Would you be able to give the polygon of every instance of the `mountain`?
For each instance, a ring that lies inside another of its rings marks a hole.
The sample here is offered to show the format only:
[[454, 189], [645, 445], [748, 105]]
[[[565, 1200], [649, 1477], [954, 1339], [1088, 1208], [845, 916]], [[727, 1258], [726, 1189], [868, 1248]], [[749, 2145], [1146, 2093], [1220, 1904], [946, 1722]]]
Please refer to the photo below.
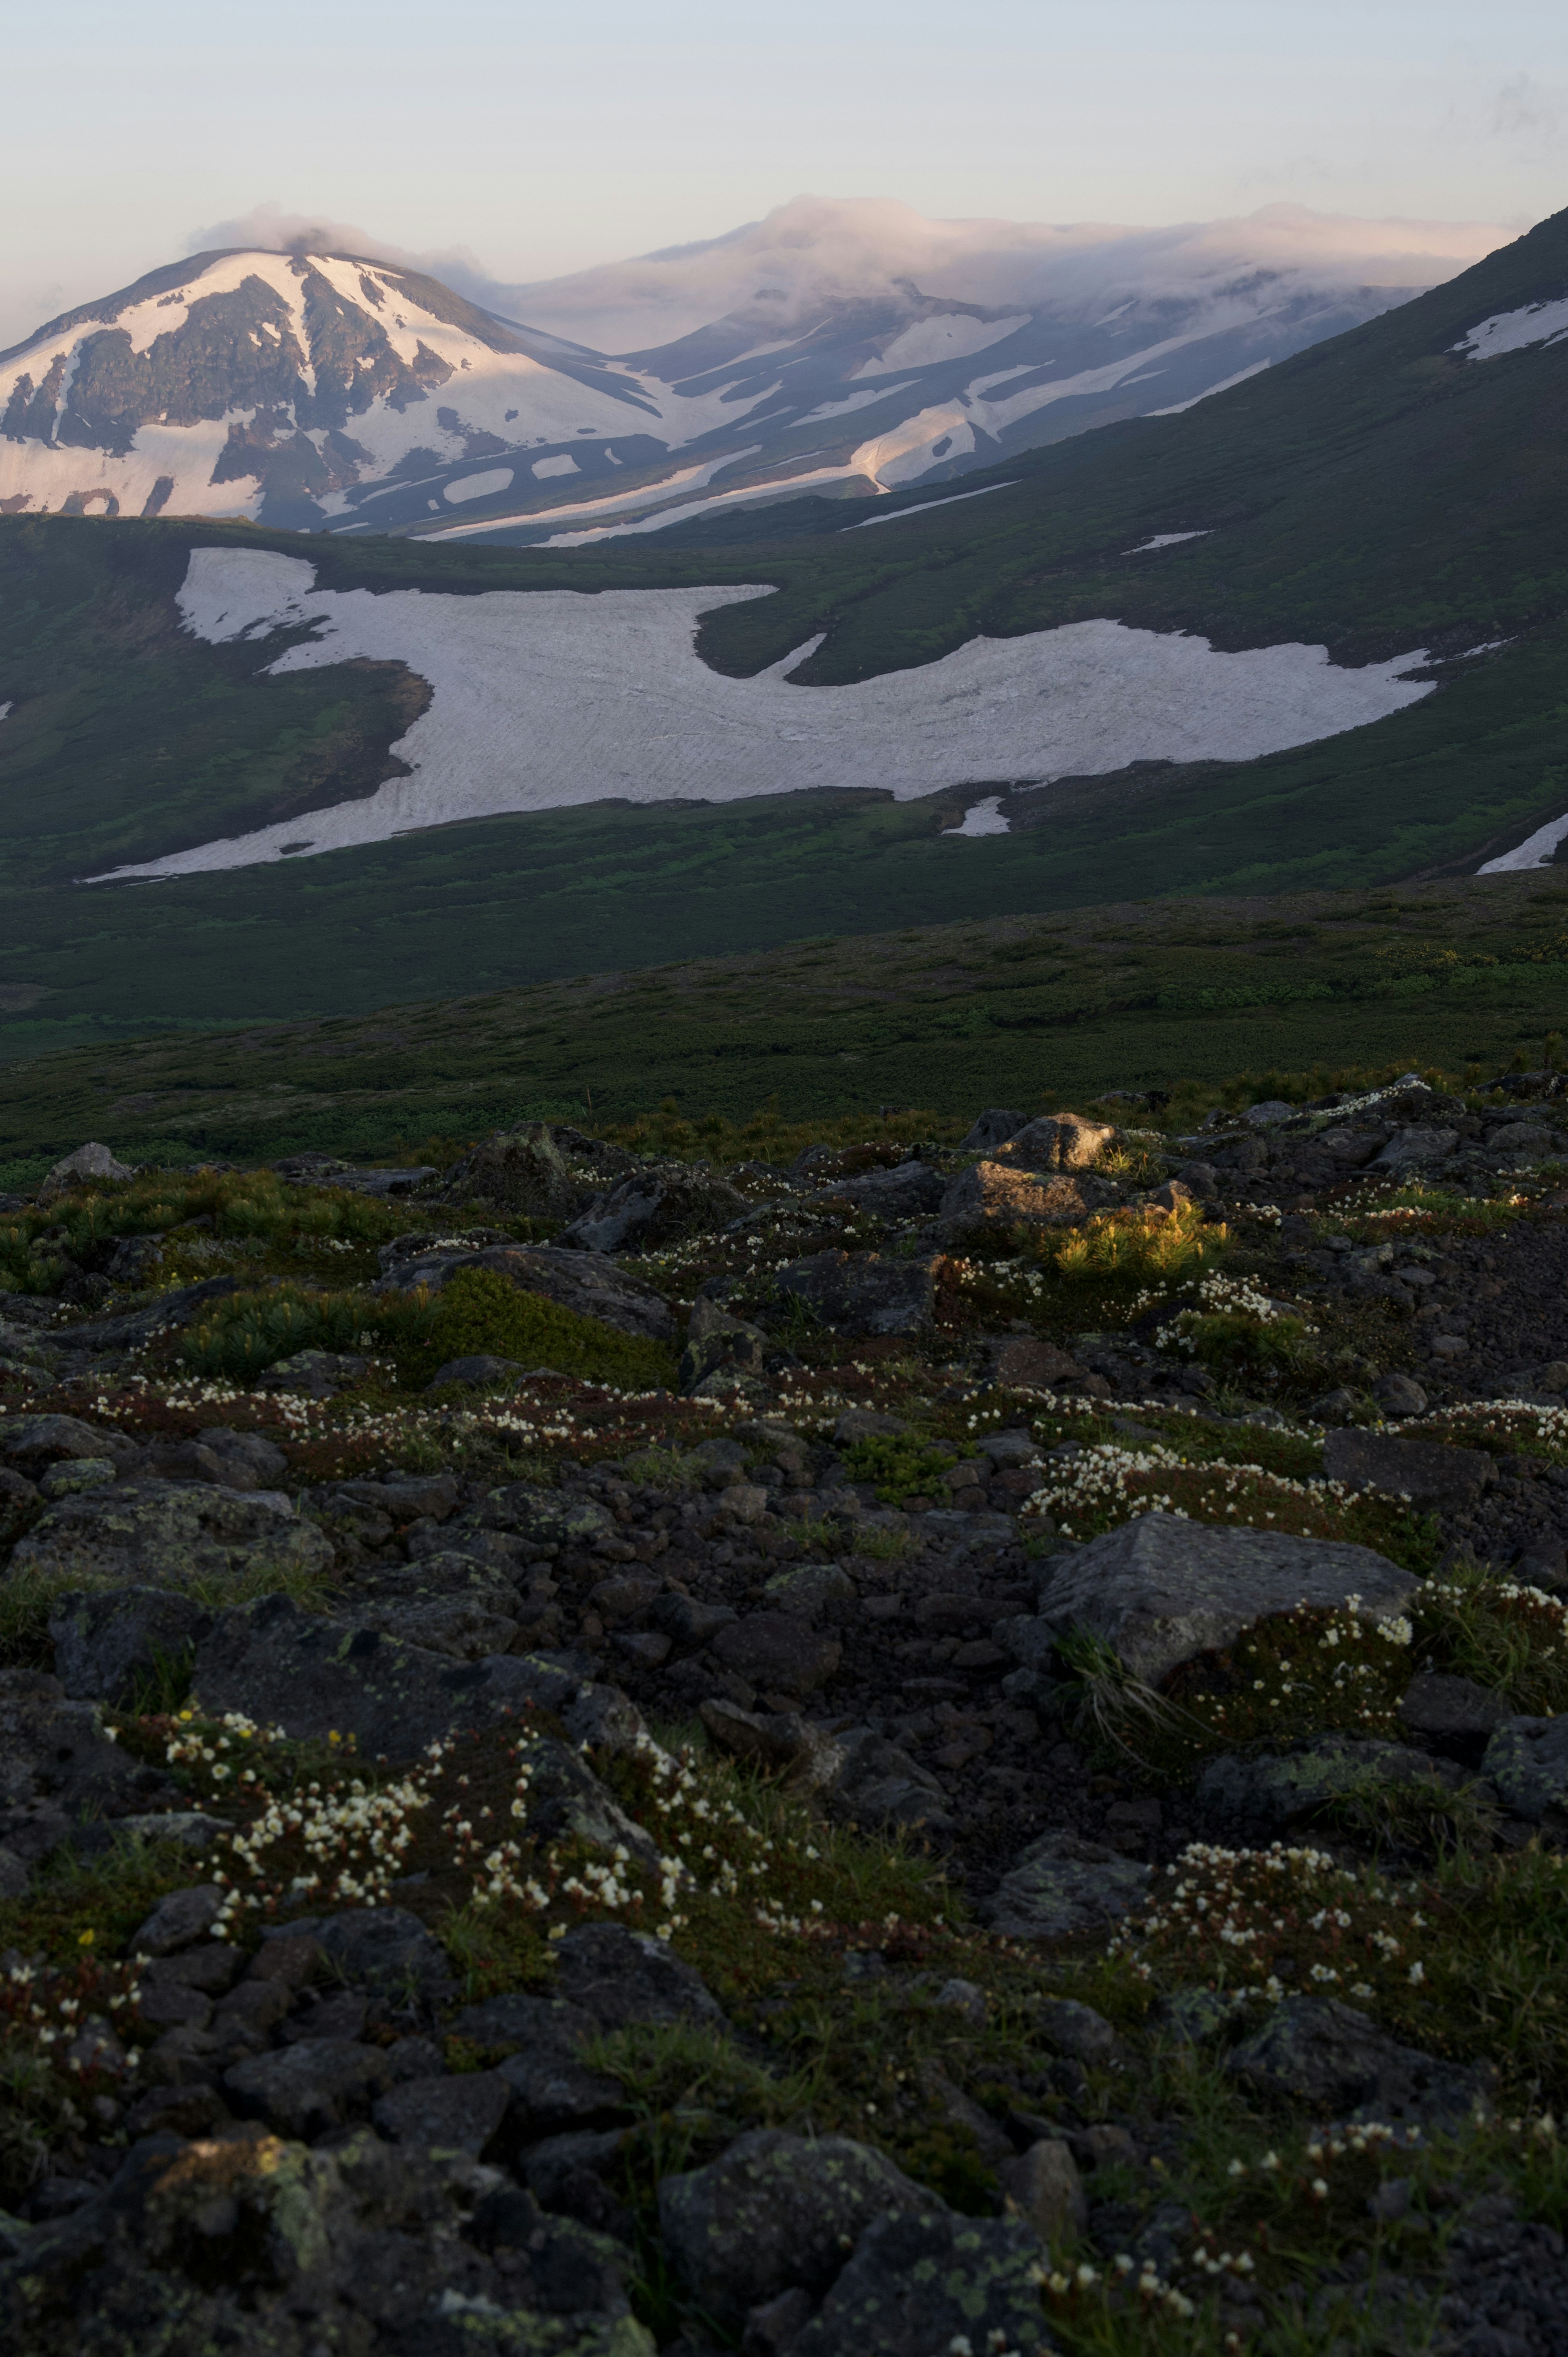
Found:
[[[1497, 241], [1497, 231], [1334, 221], [1277, 207], [1245, 221], [1156, 232], [926, 221], [903, 207], [801, 199], [726, 239], [509, 294], [529, 303], [529, 326], [424, 274], [373, 257], [300, 250], [202, 253], [64, 315], [0, 358], [0, 511], [13, 513], [241, 516], [281, 529], [432, 535], [503, 532], [516, 544], [650, 525], [724, 503], [746, 505], [808, 488], [861, 499], [916, 481], [939, 481], [1119, 418], [1173, 412], [1409, 298]], [[635, 339], [612, 355], [580, 339], [583, 325]]]
[[355, 1010], [800, 939], [1138, 897], [1337, 889], [1505, 866], [1498, 891], [1549, 889], [1529, 875], [1568, 838], [1568, 215], [1559, 215], [1445, 285], [1173, 417], [1128, 420], [859, 509], [819, 494], [568, 550], [291, 533], [244, 524], [14, 515], [0, 521], [0, 1037], [14, 1051], [171, 1025]]

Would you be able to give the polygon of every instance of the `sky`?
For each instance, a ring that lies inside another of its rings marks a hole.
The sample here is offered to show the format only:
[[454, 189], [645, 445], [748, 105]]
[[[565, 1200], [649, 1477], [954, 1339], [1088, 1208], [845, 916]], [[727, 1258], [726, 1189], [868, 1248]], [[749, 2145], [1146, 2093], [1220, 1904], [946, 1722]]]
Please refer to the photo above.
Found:
[[0, 346], [18, 341], [45, 318], [255, 221], [257, 208], [363, 227], [379, 243], [511, 286], [723, 233], [800, 195], [893, 199], [930, 217], [1160, 225], [1229, 217], [1286, 202], [1333, 214], [1524, 226], [1568, 203], [1568, 8], [1552, 0], [596, 0], [582, 11], [525, 0], [274, 0], [262, 9], [229, 0], [0, 0], [9, 93], [0, 165]]

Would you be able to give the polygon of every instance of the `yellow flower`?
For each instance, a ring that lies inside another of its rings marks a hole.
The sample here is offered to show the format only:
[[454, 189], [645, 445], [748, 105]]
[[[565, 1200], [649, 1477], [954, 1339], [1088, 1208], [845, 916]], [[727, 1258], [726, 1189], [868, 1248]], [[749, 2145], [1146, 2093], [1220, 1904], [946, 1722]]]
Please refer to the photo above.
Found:
[[90, 1928], [81, 1932], [79, 1935], [79, 1944], [84, 1946], [91, 1946], [95, 1941], [95, 1931]]
[[328, 1739], [330, 1744], [338, 1744], [342, 1739], [338, 1730], [331, 1729], [328, 1734]]

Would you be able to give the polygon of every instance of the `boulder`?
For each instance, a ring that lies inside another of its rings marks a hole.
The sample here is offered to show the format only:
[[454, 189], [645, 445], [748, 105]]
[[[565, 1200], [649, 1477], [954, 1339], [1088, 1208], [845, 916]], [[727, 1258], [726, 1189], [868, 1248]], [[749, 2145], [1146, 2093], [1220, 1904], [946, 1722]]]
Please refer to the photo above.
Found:
[[71, 1461], [91, 1462], [106, 1458], [128, 1467], [134, 1465], [141, 1454], [135, 1443], [113, 1427], [91, 1426], [76, 1417], [55, 1414], [0, 1417], [0, 1458], [37, 1478], [42, 1467]]
[[30, 1573], [60, 1587], [70, 1583], [184, 1588], [232, 1587], [267, 1576], [296, 1580], [322, 1576], [332, 1562], [332, 1547], [317, 1524], [299, 1516], [290, 1496], [276, 1491], [237, 1491], [206, 1483], [179, 1484], [148, 1480], [86, 1492], [51, 1503], [12, 1554], [11, 1574]]
[[702, 1395], [703, 1385], [713, 1377], [722, 1373], [758, 1378], [769, 1370], [796, 1363], [793, 1354], [776, 1342], [758, 1327], [726, 1310], [720, 1302], [699, 1297], [690, 1315], [687, 1344], [680, 1361], [678, 1380], [682, 1394]]
[[64, 1692], [71, 1697], [119, 1703], [127, 1698], [138, 1681], [155, 1678], [161, 1660], [174, 1660], [212, 1627], [211, 1611], [190, 1597], [161, 1588], [133, 1587], [60, 1596], [48, 1624], [55, 1651], [55, 1670]]
[[1035, 1119], [1015, 1132], [996, 1148], [995, 1160], [1017, 1170], [1042, 1173], [1085, 1171], [1091, 1168], [1103, 1149], [1114, 1141], [1117, 1134], [1114, 1126], [1068, 1113]]
[[320, 1400], [334, 1397], [341, 1390], [363, 1379], [370, 1371], [370, 1361], [359, 1355], [310, 1349], [298, 1351], [274, 1362], [255, 1381], [254, 1387], [257, 1391], [284, 1393]]
[[501, 1243], [481, 1249], [439, 1248], [396, 1262], [371, 1286], [371, 1293], [441, 1291], [456, 1275], [470, 1269], [501, 1275], [523, 1291], [534, 1293], [570, 1311], [639, 1338], [663, 1341], [672, 1339], [674, 1324], [668, 1302], [650, 1286], [593, 1253], [550, 1246]]
[[1550, 1812], [1568, 1812], [1568, 1716], [1540, 1717], [1521, 1716], [1505, 1718], [1489, 1738], [1482, 1761], [1483, 1774], [1493, 1782], [1509, 1810], [1518, 1816], [1537, 1824]]
[[1394, 1172], [1427, 1167], [1446, 1159], [1460, 1143], [1457, 1130], [1418, 1122], [1397, 1129], [1377, 1155], [1372, 1168]]
[[700, 1705], [700, 1717], [718, 1749], [781, 1776], [789, 1784], [807, 1791], [819, 1790], [834, 1782], [845, 1765], [845, 1748], [794, 1711], [759, 1714], [746, 1711], [726, 1699], [712, 1698]]
[[752, 2307], [796, 2286], [819, 2298], [843, 2266], [844, 2249], [870, 2222], [897, 2212], [918, 2213], [931, 2210], [934, 2200], [875, 2148], [837, 2136], [812, 2140], [775, 2129], [757, 2129], [738, 2137], [705, 2169], [664, 2176], [657, 2189], [660, 2231], [678, 2278], [693, 2301], [725, 2328], [736, 2330]]
[[1022, 1114], [1000, 1108], [993, 1108], [982, 1113], [960, 1144], [960, 1152], [983, 1153], [1009, 1140], [1027, 1126], [1029, 1117]]
[[449, 1383], [477, 1388], [513, 1383], [528, 1372], [522, 1362], [487, 1353], [478, 1353], [445, 1362], [424, 1387], [426, 1394], [434, 1394]]
[[1018, 2217], [1048, 2250], [1082, 2233], [1088, 2223], [1088, 2203], [1071, 2147], [1060, 2138], [1041, 2138], [1021, 2156], [1002, 2163], [997, 2172], [1010, 2213]]
[[414, 2078], [394, 2087], [373, 2104], [372, 2117], [376, 2130], [394, 2143], [412, 2144], [430, 2150], [463, 2152], [478, 2160], [496, 2140], [510, 2107], [512, 2090], [498, 2072], [482, 2072]]
[[972, 1234], [1016, 1227], [1051, 1227], [1077, 1225], [1119, 1200], [1121, 1192], [1112, 1181], [1089, 1174], [1038, 1175], [1026, 1167], [1011, 1168], [998, 1159], [982, 1161], [958, 1175], [946, 1189], [940, 1206], [941, 1233], [950, 1242]]
[[1196, 1784], [1195, 1802], [1207, 1820], [1222, 1825], [1272, 1835], [1337, 1798], [1374, 1784], [1390, 1785], [1438, 1781], [1455, 1788], [1464, 1779], [1453, 1764], [1410, 1747], [1331, 1732], [1312, 1738], [1288, 1754], [1223, 1755], [1208, 1762]]
[[185, 1329], [196, 1321], [213, 1301], [225, 1298], [242, 1289], [242, 1280], [233, 1276], [217, 1276], [165, 1294], [140, 1308], [50, 1329], [49, 1341], [54, 1348], [70, 1357], [91, 1356], [137, 1349], [163, 1334]]
[[714, 1232], [748, 1211], [747, 1200], [704, 1166], [670, 1164], [643, 1168], [614, 1186], [561, 1232], [562, 1246], [598, 1254], [650, 1252], [701, 1233]]
[[851, 1335], [913, 1334], [929, 1322], [934, 1310], [936, 1277], [942, 1265], [940, 1256], [908, 1261], [876, 1254], [825, 1251], [787, 1265], [775, 1272], [779, 1290], [801, 1301], [830, 1329]]
[[883, 2216], [865, 2229], [815, 2317], [789, 2341], [789, 2357], [946, 2357], [968, 2348], [1024, 2357], [1054, 2345], [1047, 2332], [1039, 2292], [1040, 2246], [1036, 2232], [1020, 2218], [961, 2217], [937, 2206], [928, 2194], [922, 2211]]
[[612, 1922], [588, 1922], [576, 1927], [553, 1946], [559, 1995], [571, 2006], [588, 2015], [600, 2031], [608, 2032], [629, 2027], [660, 2027], [685, 2020], [727, 2029], [725, 2015], [700, 1975], [660, 1940]]
[[1485, 1451], [1455, 1448], [1435, 1442], [1347, 1427], [1329, 1433], [1324, 1446], [1324, 1469], [1328, 1479], [1353, 1490], [1407, 1495], [1423, 1510], [1449, 1509], [1472, 1504], [1495, 1478], [1494, 1460]]
[[532, 1217], [569, 1219], [577, 1215], [604, 1181], [604, 1176], [564, 1152], [548, 1125], [532, 1121], [510, 1131], [497, 1131], [448, 1171], [442, 1192], [456, 1200], [473, 1199]]
[[260, 2119], [278, 2135], [306, 2141], [367, 2115], [373, 2102], [390, 2087], [393, 2072], [386, 2049], [338, 2040], [306, 2038], [280, 2050], [255, 2055], [231, 2067], [224, 2074], [224, 2088], [232, 2107], [243, 2118]]
[[88, 1183], [123, 1181], [135, 1177], [135, 1168], [120, 1162], [107, 1146], [92, 1140], [52, 1166], [39, 1187], [38, 1200], [41, 1207], [60, 1194]]
[[1053, 1561], [1039, 1600], [1039, 1618], [1047, 1629], [1063, 1631], [1078, 1624], [1108, 1641], [1134, 1676], [1155, 1684], [1185, 1661], [1228, 1644], [1258, 1621], [1298, 1608], [1354, 1609], [1362, 1619], [1381, 1620], [1402, 1614], [1419, 1581], [1368, 1547], [1254, 1530], [1209, 1527], [1155, 1512], [1142, 1516]]
[[1412, 1677], [1399, 1705], [1399, 1717], [1416, 1733], [1437, 1738], [1486, 1738], [1509, 1716], [1507, 1698], [1461, 1676], [1422, 1671]]
[[940, 1172], [922, 1161], [912, 1159], [892, 1167], [864, 1171], [832, 1182], [811, 1200], [818, 1203], [844, 1200], [884, 1220], [897, 1222], [918, 1219], [936, 1211], [941, 1203], [947, 1182]]
[[82, 1819], [113, 1819], [130, 1807], [146, 1807], [147, 1773], [103, 1733], [98, 1711], [90, 1701], [67, 1698], [57, 1677], [15, 1664], [0, 1668], [0, 1844], [26, 1867], [40, 1860], [80, 1828]]
[[1419, 1383], [1405, 1374], [1396, 1372], [1382, 1376], [1372, 1386], [1372, 1397], [1387, 1415], [1401, 1417], [1421, 1415], [1428, 1406], [1427, 1394]]
[[1010, 1874], [1004, 1876], [989, 1906], [981, 1910], [993, 1929], [1016, 1940], [1063, 1940], [1118, 1921], [1148, 1897], [1150, 1868], [1098, 1842], [1080, 1841], [1075, 1834], [1047, 1833], [1032, 1842]]
[[311, 1936], [326, 1961], [345, 1982], [381, 1994], [402, 1994], [415, 1987], [427, 1993], [445, 1993], [452, 1984], [451, 1968], [445, 1950], [416, 1916], [396, 1906], [349, 1910], [314, 1921]]
[[215, 1883], [187, 1888], [164, 1896], [128, 1943], [129, 1954], [160, 1958], [175, 1955], [204, 1939], [217, 1917], [223, 1901], [224, 1890]]
[[490, 1491], [478, 1506], [477, 1518], [482, 1529], [513, 1533], [536, 1548], [588, 1549], [618, 1536], [619, 1525], [607, 1509], [593, 1499], [575, 1497], [569, 1491], [540, 1490], [518, 1481]]
[[981, 1372], [993, 1383], [1010, 1389], [1036, 1390], [1074, 1387], [1082, 1383], [1089, 1372], [1071, 1353], [1040, 1337], [1023, 1335], [989, 1338], [981, 1345]]
[[1311, 2105], [1319, 2117], [1457, 2129], [1486, 2110], [1492, 2074], [1487, 2064], [1466, 2069], [1401, 2045], [1380, 2029], [1371, 2018], [1331, 1998], [1288, 1997], [1275, 2007], [1260, 2031], [1230, 2051], [1225, 2070], [1252, 2093], [1289, 2098]]
[[572, 1703], [583, 1685], [581, 1672], [538, 1655], [494, 1655], [472, 1663], [403, 1642], [378, 1630], [301, 1611], [286, 1596], [270, 1596], [253, 1605], [219, 1615], [197, 1646], [193, 1676], [205, 1708], [217, 1714], [231, 1709], [282, 1727], [295, 1738], [353, 1735], [363, 1751], [396, 1761], [414, 1758], [432, 1741], [455, 1730], [484, 1727], [529, 1706], [559, 1710]]
[[955, 1824], [946, 1792], [936, 1776], [880, 1734], [864, 1729], [843, 1737], [843, 1763], [828, 1791], [828, 1803], [834, 1817], [858, 1824], [919, 1829], [934, 1833], [950, 1831]]
[[858, 1595], [854, 1582], [836, 1562], [795, 1564], [769, 1577], [764, 1584], [764, 1593], [771, 1607], [807, 1620], [813, 1620], [824, 1610], [833, 1605], [854, 1605]]

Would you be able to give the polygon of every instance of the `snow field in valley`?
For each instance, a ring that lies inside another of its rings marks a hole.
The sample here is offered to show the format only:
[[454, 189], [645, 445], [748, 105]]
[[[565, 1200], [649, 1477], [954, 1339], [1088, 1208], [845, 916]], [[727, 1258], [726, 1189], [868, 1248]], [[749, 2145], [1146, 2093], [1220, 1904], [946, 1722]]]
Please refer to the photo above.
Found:
[[774, 594], [762, 586], [600, 592], [494, 592], [478, 596], [318, 590], [308, 561], [262, 551], [195, 548], [178, 602], [186, 628], [208, 642], [263, 641], [276, 627], [315, 624], [317, 634], [264, 666], [275, 675], [360, 659], [403, 662], [432, 685], [431, 705], [392, 749], [411, 770], [362, 799], [113, 873], [113, 878], [169, 877], [278, 860], [288, 845], [321, 854], [455, 821], [624, 800], [650, 805], [678, 798], [720, 802], [813, 789], [875, 788], [906, 801], [972, 781], [1106, 773], [1138, 759], [1250, 759], [1377, 721], [1430, 694], [1430, 683], [1398, 679], [1420, 651], [1354, 671], [1333, 667], [1323, 648], [1294, 644], [1218, 653], [1204, 640], [1093, 620], [1005, 640], [977, 639], [938, 662], [843, 686], [790, 686], [787, 677], [811, 650], [799, 649], [751, 680], [728, 678], [704, 665], [694, 650], [699, 619], [731, 602]]

